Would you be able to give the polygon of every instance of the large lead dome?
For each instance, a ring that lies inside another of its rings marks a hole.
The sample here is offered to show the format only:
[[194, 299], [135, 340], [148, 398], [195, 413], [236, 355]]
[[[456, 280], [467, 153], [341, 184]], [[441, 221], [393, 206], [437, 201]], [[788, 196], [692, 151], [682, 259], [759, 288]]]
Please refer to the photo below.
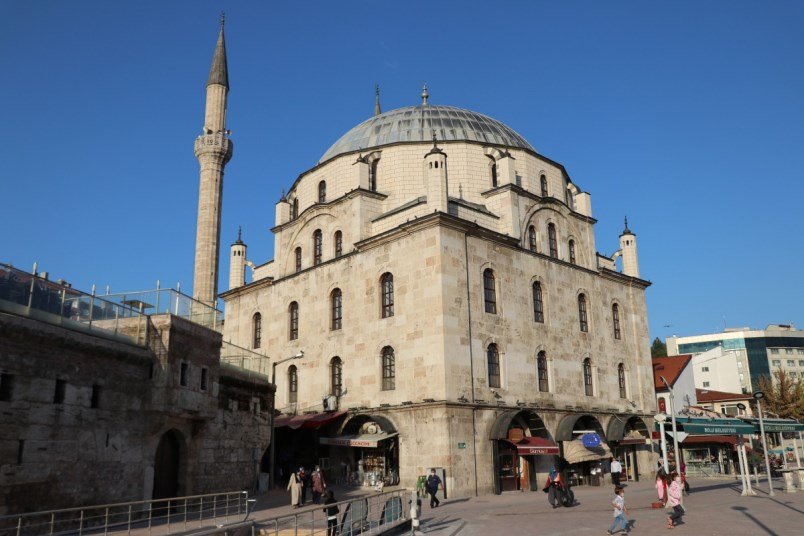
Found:
[[399, 142], [412, 142], [431, 141], [434, 128], [439, 141], [474, 141], [517, 148], [533, 150], [530, 144], [511, 128], [492, 118], [472, 111], [449, 106], [431, 105], [420, 105], [396, 109], [373, 117], [352, 128], [330, 147], [319, 161], [324, 162], [338, 155]]

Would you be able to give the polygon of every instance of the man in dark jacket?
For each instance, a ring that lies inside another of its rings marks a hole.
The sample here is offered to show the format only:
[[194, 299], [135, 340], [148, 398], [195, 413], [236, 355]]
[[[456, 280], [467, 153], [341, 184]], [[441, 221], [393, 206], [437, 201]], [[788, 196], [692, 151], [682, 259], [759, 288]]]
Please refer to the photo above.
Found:
[[435, 469], [431, 469], [431, 472], [427, 479], [426, 484], [426, 490], [430, 497], [430, 507], [433, 508], [437, 507], [441, 502], [436, 498], [436, 494], [440, 486], [443, 488], [441, 479], [437, 475]]

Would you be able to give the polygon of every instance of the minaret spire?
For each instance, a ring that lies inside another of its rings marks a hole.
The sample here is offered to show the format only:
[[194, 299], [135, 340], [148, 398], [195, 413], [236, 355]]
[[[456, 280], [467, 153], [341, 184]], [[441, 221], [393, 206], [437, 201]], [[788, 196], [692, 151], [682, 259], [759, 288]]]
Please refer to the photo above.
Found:
[[422, 106], [428, 105], [428, 102], [429, 94], [426, 82], [424, 82], [421, 95], [422, 99]]
[[220, 21], [220, 27], [219, 34], [207, 83], [208, 86], [214, 84], [219, 84], [225, 87], [228, 91], [229, 87], [227, 62], [225, 42], [224, 31], [225, 15], [222, 11]]
[[375, 98], [374, 115], [376, 116], [381, 114], [380, 97], [380, 92], [379, 85], [375, 83]]

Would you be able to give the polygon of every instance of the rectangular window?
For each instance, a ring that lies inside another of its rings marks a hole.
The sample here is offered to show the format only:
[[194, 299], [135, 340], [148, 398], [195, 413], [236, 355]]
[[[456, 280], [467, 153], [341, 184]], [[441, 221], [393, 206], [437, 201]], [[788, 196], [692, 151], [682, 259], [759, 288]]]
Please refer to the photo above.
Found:
[[795, 365], [795, 360], [787, 360], [787, 366], [792, 367], [796, 366]]
[[64, 380], [57, 379], [55, 385], [54, 397], [53, 402], [56, 404], [60, 404], [64, 403], [66, 388], [66, 381]]
[[771, 354], [777, 354], [779, 353], [779, 349], [777, 348], [771, 348], [770, 350]]
[[798, 377], [798, 373], [794, 371], [793, 371], [789, 373], [789, 374], [791, 378], [796, 378]]
[[703, 387], [708, 388], [710, 386], [710, 382], [706, 381], [704, 382], [703, 383]]
[[709, 367], [708, 366], [704, 366], [703, 368], [702, 366], [702, 372], [707, 372], [709, 371]]
[[772, 363], [773, 366], [776, 367], [780, 367], [781, 365], [781, 361], [779, 360], [773, 360]]
[[798, 350], [798, 354], [804, 354], [804, 348], [799, 348]]
[[188, 364], [186, 363], [181, 363], [180, 368], [180, 385], [183, 386], [187, 386], [188, 374]]
[[99, 408], [101, 392], [101, 386], [96, 384], [92, 386], [92, 392], [90, 406], [92, 408]]
[[17, 465], [22, 464], [23, 460], [24, 449], [24, 445], [25, 441], [21, 439], [18, 442]]
[[0, 401], [10, 401], [12, 400], [14, 376], [10, 374], [2, 373], [0, 376]]
[[737, 364], [738, 368], [743, 368], [743, 363], [742, 361], [738, 361]]
[[794, 353], [794, 349], [792, 348], [785, 348], [786, 354], [792, 354]]
[[798, 363], [799, 367], [804, 367], [804, 360], [799, 360]]
[[740, 381], [744, 381], [744, 374], [742, 373], [739, 374]]
[[202, 368], [201, 371], [201, 380], [200, 387], [203, 391], [207, 390], [208, 386], [208, 369], [206, 368]]

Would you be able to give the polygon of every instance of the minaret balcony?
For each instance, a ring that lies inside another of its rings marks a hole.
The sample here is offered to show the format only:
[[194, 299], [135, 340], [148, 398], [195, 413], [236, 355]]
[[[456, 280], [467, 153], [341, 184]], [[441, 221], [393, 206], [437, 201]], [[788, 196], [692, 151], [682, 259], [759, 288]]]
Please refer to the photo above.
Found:
[[194, 147], [196, 157], [203, 155], [218, 155], [224, 158], [224, 162], [228, 162], [232, 155], [233, 148], [233, 144], [225, 132], [216, 132], [218, 133], [204, 134], [196, 139]]

